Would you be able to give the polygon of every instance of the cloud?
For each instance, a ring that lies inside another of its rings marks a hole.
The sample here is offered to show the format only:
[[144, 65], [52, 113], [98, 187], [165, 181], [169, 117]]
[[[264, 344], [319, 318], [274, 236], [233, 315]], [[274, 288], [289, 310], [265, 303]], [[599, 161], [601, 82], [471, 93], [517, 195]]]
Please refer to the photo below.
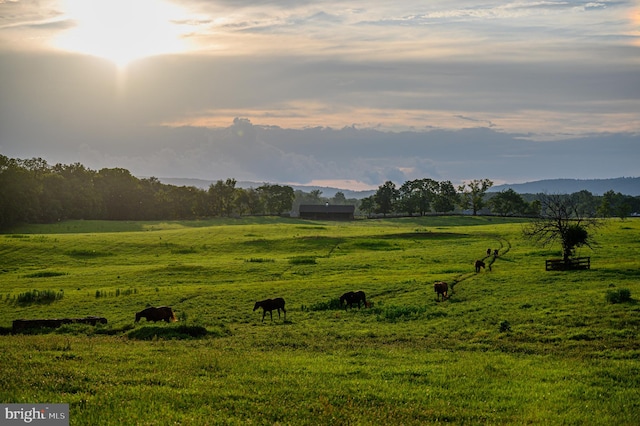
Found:
[[390, 180], [429, 177], [454, 181], [485, 177], [502, 181], [543, 178], [638, 175], [630, 158], [636, 158], [640, 125], [639, 39], [637, 1], [532, 1], [386, 2], [185, 0], [179, 4], [186, 12], [172, 20], [193, 49], [178, 54], [149, 57], [134, 62], [121, 71], [102, 59], [50, 50], [49, 41], [71, 25], [60, 2], [0, 2], [0, 74], [3, 80], [0, 101], [0, 152], [18, 157], [42, 156], [53, 162], [82, 162], [91, 167], [125, 167], [140, 175], [284, 181], [347, 180], [374, 185]]

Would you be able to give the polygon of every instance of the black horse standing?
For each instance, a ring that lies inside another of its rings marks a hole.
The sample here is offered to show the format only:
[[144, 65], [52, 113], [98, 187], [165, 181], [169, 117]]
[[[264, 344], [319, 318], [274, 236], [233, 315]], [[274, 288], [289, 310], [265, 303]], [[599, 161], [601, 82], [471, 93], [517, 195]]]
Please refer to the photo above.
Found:
[[360, 303], [362, 302], [366, 308], [371, 305], [366, 300], [366, 296], [363, 291], [359, 291], [355, 292], [351, 291], [343, 294], [340, 298], [340, 302], [341, 306], [345, 304], [345, 309], [352, 306], [357, 304], [358, 308], [361, 307]]
[[272, 313], [273, 309], [278, 311], [278, 316], [280, 319], [280, 310], [284, 311], [284, 318], [286, 322], [285, 300], [282, 298], [277, 298], [273, 299], [268, 299], [256, 302], [254, 306], [253, 311], [254, 311], [261, 307], [263, 310], [262, 322], [263, 322], [267, 311], [270, 313], [271, 319], [273, 322], [273, 317]]
[[167, 306], [163, 306], [159, 307], [149, 307], [141, 311], [136, 313], [135, 318], [135, 323], [139, 322], [141, 318], [145, 318], [147, 321], [151, 321], [155, 322], [160, 321], [173, 322], [177, 321], [175, 314], [171, 308]]

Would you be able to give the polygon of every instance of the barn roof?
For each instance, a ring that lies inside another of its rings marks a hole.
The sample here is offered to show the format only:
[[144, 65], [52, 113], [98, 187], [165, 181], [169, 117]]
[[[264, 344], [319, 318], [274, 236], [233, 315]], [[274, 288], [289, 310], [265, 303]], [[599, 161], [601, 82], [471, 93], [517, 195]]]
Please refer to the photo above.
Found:
[[355, 205], [335, 205], [322, 204], [318, 205], [299, 205], [299, 213], [339, 213], [350, 214], [354, 213], [355, 209]]

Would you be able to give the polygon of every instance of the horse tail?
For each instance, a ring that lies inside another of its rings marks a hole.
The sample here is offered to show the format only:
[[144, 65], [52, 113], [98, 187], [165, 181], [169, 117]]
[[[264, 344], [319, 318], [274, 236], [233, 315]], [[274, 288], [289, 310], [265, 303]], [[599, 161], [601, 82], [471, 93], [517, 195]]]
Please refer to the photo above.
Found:
[[178, 320], [176, 316], [174, 311], [172, 309], [171, 312], [171, 316], [170, 318], [171, 322], [177, 322]]

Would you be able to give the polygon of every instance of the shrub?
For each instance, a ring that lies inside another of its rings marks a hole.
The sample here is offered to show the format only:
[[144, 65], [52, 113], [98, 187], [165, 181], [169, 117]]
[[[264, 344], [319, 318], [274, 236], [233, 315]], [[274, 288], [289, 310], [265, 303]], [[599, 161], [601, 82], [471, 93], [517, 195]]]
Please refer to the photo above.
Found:
[[500, 322], [499, 328], [501, 333], [510, 332], [511, 330], [511, 326], [509, 322], [505, 320], [504, 320]]
[[327, 301], [322, 302], [318, 302], [308, 307], [308, 311], [315, 311], [336, 310], [344, 308], [342, 307], [339, 298], [334, 298]]
[[631, 294], [630, 290], [626, 288], [614, 290], [608, 290], [605, 297], [606, 301], [613, 304], [618, 303], [623, 303], [631, 301]]

